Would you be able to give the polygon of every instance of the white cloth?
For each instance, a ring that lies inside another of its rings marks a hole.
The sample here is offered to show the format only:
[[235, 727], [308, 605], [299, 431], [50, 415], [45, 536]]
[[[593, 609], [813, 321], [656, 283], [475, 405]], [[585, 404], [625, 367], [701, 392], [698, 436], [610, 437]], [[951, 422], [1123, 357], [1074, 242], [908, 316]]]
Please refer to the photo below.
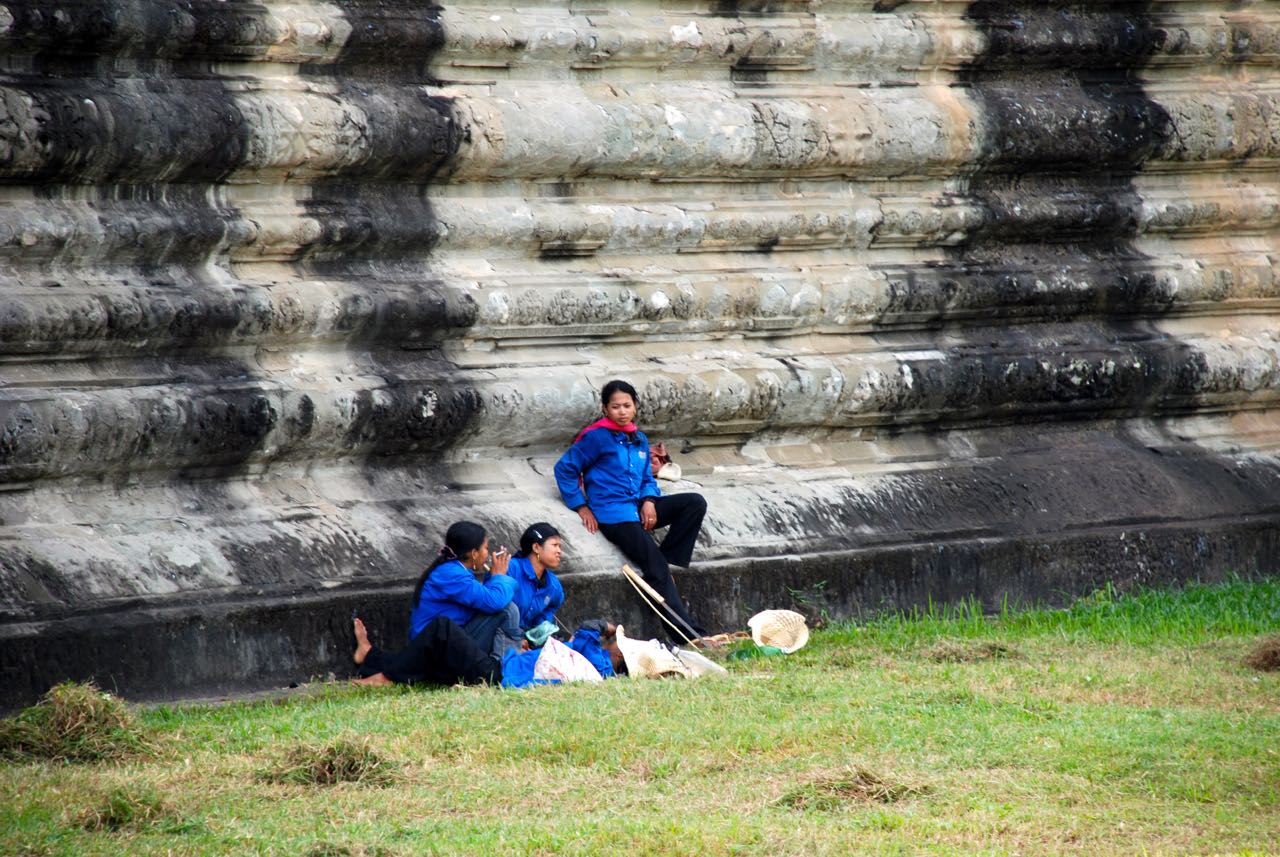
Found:
[[533, 676], [535, 679], [554, 680], [565, 682], [581, 681], [596, 682], [603, 681], [603, 678], [593, 665], [582, 655], [554, 638], [548, 638], [535, 664]]

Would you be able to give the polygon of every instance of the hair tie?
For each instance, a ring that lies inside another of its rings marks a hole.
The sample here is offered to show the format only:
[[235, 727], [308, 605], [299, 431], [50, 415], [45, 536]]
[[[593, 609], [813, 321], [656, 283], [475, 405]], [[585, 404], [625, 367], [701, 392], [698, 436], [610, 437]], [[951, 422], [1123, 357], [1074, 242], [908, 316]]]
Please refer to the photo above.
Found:
[[447, 545], [444, 545], [440, 551], [440, 555], [449, 559], [457, 559], [457, 555], [453, 549]]

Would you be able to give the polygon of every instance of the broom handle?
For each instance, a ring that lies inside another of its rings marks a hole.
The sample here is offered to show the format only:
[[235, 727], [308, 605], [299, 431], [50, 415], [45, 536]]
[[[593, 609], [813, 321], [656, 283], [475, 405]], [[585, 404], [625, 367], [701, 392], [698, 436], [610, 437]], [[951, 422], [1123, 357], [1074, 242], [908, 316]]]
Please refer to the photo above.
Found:
[[642, 600], [658, 617], [663, 622], [687, 641], [690, 646], [693, 647], [693, 643], [690, 637], [668, 619], [654, 602], [652, 602], [642, 589], [636, 585], [636, 579], [631, 576], [624, 573], [624, 576], [633, 587]]
[[622, 567], [624, 573], [639, 585], [652, 599], [661, 604], [666, 605], [665, 599], [644, 580], [642, 576], [627, 564], [624, 563]]
[[658, 617], [685, 639], [689, 646], [694, 647], [693, 639], [698, 636], [688, 624], [668, 605], [663, 597], [655, 590], [632, 568], [625, 563], [622, 567], [624, 574], [637, 590], [665, 608], [684, 628], [683, 630], [674, 624], [651, 602], [651, 606]]

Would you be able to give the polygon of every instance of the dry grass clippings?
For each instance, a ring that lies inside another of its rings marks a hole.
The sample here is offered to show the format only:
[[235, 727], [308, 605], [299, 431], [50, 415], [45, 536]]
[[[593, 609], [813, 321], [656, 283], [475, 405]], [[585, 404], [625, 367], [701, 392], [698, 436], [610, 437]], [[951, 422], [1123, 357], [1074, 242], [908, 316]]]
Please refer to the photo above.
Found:
[[114, 760], [152, 752], [155, 744], [123, 701], [91, 684], [68, 682], [52, 687], [38, 703], [0, 722], [0, 758], [19, 762], [36, 760], [82, 762]]
[[324, 746], [302, 745], [291, 748], [279, 763], [261, 773], [262, 779], [271, 782], [326, 786], [347, 782], [380, 787], [390, 785], [398, 779], [400, 765], [385, 758], [364, 739], [342, 737]]
[[159, 827], [174, 830], [183, 830], [194, 826], [188, 822], [152, 788], [145, 786], [119, 786], [104, 795], [98, 804], [79, 813], [76, 820], [80, 827], [93, 832], [137, 831]]
[[1245, 664], [1255, 670], [1270, 672], [1280, 670], [1280, 634], [1266, 638], [1259, 642], [1245, 659]]
[[1015, 658], [1021, 656], [1015, 648], [999, 641], [985, 641], [969, 643], [960, 643], [943, 639], [928, 649], [924, 654], [928, 659], [936, 662], [967, 663], [989, 660]]
[[394, 857], [398, 852], [379, 846], [367, 847], [359, 844], [349, 845], [338, 843], [322, 843], [305, 852], [306, 857]]
[[866, 803], [894, 803], [901, 800], [926, 793], [927, 788], [887, 780], [863, 768], [853, 768], [830, 775], [825, 775], [788, 790], [775, 804], [788, 809], [826, 811], [838, 809], [849, 804]]

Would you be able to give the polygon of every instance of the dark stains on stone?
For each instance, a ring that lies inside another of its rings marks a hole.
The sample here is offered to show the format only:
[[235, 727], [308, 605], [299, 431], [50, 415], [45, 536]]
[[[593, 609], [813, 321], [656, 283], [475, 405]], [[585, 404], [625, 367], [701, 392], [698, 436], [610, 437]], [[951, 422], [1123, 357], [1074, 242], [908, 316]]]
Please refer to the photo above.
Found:
[[749, 18], [800, 12], [807, 14], [811, 11], [807, 0], [714, 0], [710, 8], [710, 14], [716, 17], [727, 18]]
[[447, 334], [474, 325], [480, 311], [472, 298], [422, 274], [421, 264], [439, 239], [439, 226], [428, 192], [434, 177], [450, 165], [470, 131], [455, 113], [451, 99], [425, 94], [430, 56], [445, 43], [439, 7], [358, 0], [341, 4], [352, 33], [335, 62], [303, 66], [303, 75], [332, 81], [341, 99], [357, 104], [369, 121], [364, 144], [368, 155], [332, 178], [315, 183], [305, 207], [321, 226], [321, 236], [302, 251], [296, 263], [301, 270], [368, 286], [367, 298], [357, 295], [348, 301], [354, 318], [367, 318], [362, 302], [381, 302], [386, 283], [408, 276], [415, 288], [400, 295], [366, 332], [367, 359], [385, 385], [358, 393], [345, 447], [373, 459], [391, 455], [436, 453], [463, 437], [482, 411], [482, 396], [463, 382], [446, 380], [453, 371], [445, 360], [429, 352], [411, 362], [405, 359], [402, 347], [433, 347]]
[[[993, 313], [1014, 322], [1021, 318], [1050, 321], [1079, 317], [1123, 317], [1171, 307], [1176, 289], [1145, 257], [1099, 253], [1093, 248], [1048, 244], [1011, 247], [997, 265], [975, 259], [887, 271], [889, 297], [883, 321], [939, 326], [949, 319], [980, 319]], [[1081, 281], [1091, 283], [1091, 289], [1074, 288]]]
[[164, 59], [247, 57], [265, 53], [271, 43], [265, 26], [269, 15], [264, 4], [239, 0], [185, 0], [179, 4], [152, 0], [124, 4], [118, 0], [80, 0], [76, 3], [50, 4], [41, 0], [21, 0], [5, 4], [12, 20], [0, 40], [6, 53], [29, 53], [42, 58], [92, 59], [102, 57], [151, 57]]
[[575, 197], [577, 194], [576, 188], [574, 183], [569, 181], [555, 181], [541, 187], [542, 195], [553, 198], [566, 199]]
[[980, 457], [945, 468], [902, 477], [900, 495], [910, 499], [886, 504], [880, 496], [848, 491], [828, 504], [789, 507], [779, 513], [800, 517], [796, 524], [815, 539], [814, 549], [832, 549], [846, 542], [848, 528], [858, 527], [860, 547], [893, 546], [920, 534], [977, 537], [994, 534], [1006, 539], [1053, 537], [1063, 532], [1097, 530], [1127, 523], [1142, 527], [1203, 520], [1208, 510], [1230, 510], [1233, 515], [1259, 519], [1280, 514], [1280, 471], [1273, 465], [1210, 456], [1194, 444], [1169, 437], [1161, 439], [1161, 455], [1151, 455], [1151, 439], [1138, 437], [1129, 431], [1047, 425], [1040, 428], [1012, 427], [987, 431], [975, 447]]
[[[426, 69], [432, 56], [445, 44], [445, 32], [440, 18], [441, 6], [412, 0], [339, 0], [338, 5], [351, 28], [350, 34], [343, 46], [338, 65], [349, 67], [359, 66], [364, 76], [429, 80]], [[312, 67], [318, 71], [323, 67]]]
[[746, 63], [735, 63], [730, 70], [730, 78], [734, 83], [757, 84], [764, 84], [768, 82], [768, 68], [756, 64]]
[[[1002, 420], [1138, 415], [1156, 402], [1171, 410], [1184, 409], [1199, 390], [1203, 359], [1177, 343], [1153, 336], [1136, 342], [1118, 341], [1114, 331], [1088, 326], [1025, 337], [1025, 341], [1002, 341], [993, 349], [990, 342], [976, 341], [949, 347], [947, 362], [903, 360], [901, 364], [913, 373], [914, 383], [889, 405], [892, 413], [944, 413], [948, 422], [997, 422]], [[1064, 334], [1076, 337], [1069, 350], [1060, 348]]]
[[[53, 564], [18, 545], [9, 545], [0, 555], [0, 566], [9, 572], [0, 576], [0, 605], [25, 604], [44, 606], [54, 606], [69, 603], [73, 597], [72, 585]], [[0, 621], [10, 618], [23, 618], [0, 614]]]
[[389, 373], [383, 373], [386, 384], [375, 391], [360, 391], [355, 399], [353, 416], [344, 444], [353, 451], [377, 457], [438, 452], [458, 440], [483, 414], [483, 400], [479, 393], [465, 384], [433, 382], [395, 377]]
[[171, 80], [158, 93], [148, 80], [133, 78], [70, 79], [37, 73], [36, 77], [7, 74], [4, 83], [15, 106], [9, 110], [7, 127], [0, 126], [7, 156], [0, 163], [0, 179], [7, 183], [148, 183], [154, 181], [218, 182], [244, 162], [247, 138], [245, 119], [218, 80]]
[[315, 406], [310, 396], [303, 394], [298, 403], [297, 410], [287, 417], [291, 434], [301, 438], [308, 436], [314, 427], [315, 417]]
[[[14, 479], [31, 469], [54, 476], [61, 471], [97, 473], [116, 479], [149, 467], [153, 457], [178, 470], [198, 467], [204, 476], [237, 474], [275, 426], [280, 412], [246, 363], [229, 357], [171, 359], [174, 345], [195, 351], [224, 342], [244, 327], [264, 324], [263, 308], [207, 272], [242, 227], [239, 212], [218, 202], [215, 187], [245, 164], [253, 131], [214, 64], [243, 54], [247, 44], [270, 45], [263, 33], [271, 14], [263, 4], [242, 2], [121, 3], [89, 0], [55, 8], [41, 2], [7, 4], [13, 20], [3, 37], [7, 60], [2, 78], [7, 94], [0, 182], [32, 186], [40, 205], [15, 234], [0, 236], [0, 249], [18, 282], [72, 259], [103, 282], [86, 282], [77, 293], [24, 313], [6, 299], [0, 314], [4, 350], [57, 351], [82, 358], [85, 377], [114, 378], [116, 387], [136, 386], [134, 401], [125, 408], [96, 384], [66, 394], [83, 402], [82, 448], [57, 436], [60, 418], [70, 414], [56, 393], [44, 391], [44, 412], [53, 416], [51, 424], [30, 423], [51, 435], [43, 438], [13, 433], [23, 420], [6, 419], [5, 474]], [[87, 337], [96, 346], [113, 340], [130, 344], [138, 363], [90, 364], [80, 346]], [[24, 402], [31, 390], [2, 402], [9, 415], [37, 408]], [[38, 453], [46, 447], [56, 455], [51, 461]], [[198, 372], [184, 374], [183, 366], [199, 365]]]
[[[270, 12], [260, 3], [202, 0], [175, 5], [153, 2], [124, 4], [107, 0], [90, 0], [56, 7], [37, 1], [5, 4], [13, 20], [0, 40], [8, 60], [0, 78], [8, 92], [8, 121], [0, 129], [9, 158], [0, 163], [0, 181], [93, 184], [221, 180], [243, 162], [248, 135], [245, 120], [215, 74], [213, 61], [235, 58], [256, 42], [262, 52], [273, 40], [262, 37]], [[155, 78], [164, 76], [166, 85], [157, 88]]]
[[1137, 230], [1133, 213], [1139, 205], [1131, 178], [1166, 142], [1171, 132], [1171, 117], [1145, 94], [1135, 76], [1159, 45], [1161, 33], [1149, 23], [1144, 2], [1093, 12], [1077, 4], [979, 2], [971, 4], [966, 17], [983, 33], [988, 49], [959, 75], [981, 107], [986, 130], [982, 164], [970, 179], [969, 192], [991, 212], [987, 223], [961, 247], [962, 254], [972, 246], [1048, 240], [1066, 223], [1078, 224], [1065, 239], [1131, 258], [1138, 255], [1125, 245]]
[[[221, 476], [229, 475], [228, 468], [236, 469], [260, 447], [275, 426], [280, 415], [276, 406], [270, 398], [254, 390], [215, 390], [193, 399], [177, 402], [178, 407], [185, 410], [183, 424], [193, 465], [183, 470], [184, 476], [196, 472], [207, 475], [212, 468]], [[156, 435], [150, 433], [143, 435], [144, 442]], [[139, 457], [145, 458], [147, 450], [139, 449]]]
[[[449, 331], [472, 324], [479, 310], [469, 294], [425, 289], [412, 282], [382, 282], [376, 293], [354, 287], [338, 300], [337, 313], [328, 317], [306, 312], [293, 297], [273, 292], [269, 285], [211, 281], [177, 261], [188, 253], [201, 256], [197, 239], [191, 235], [165, 242], [165, 232], [150, 233], [143, 246], [154, 246], [165, 267], [143, 265], [142, 253], [122, 252], [117, 261], [136, 259], [138, 265], [115, 281], [93, 282], [90, 288], [69, 278], [52, 285], [48, 295], [0, 294], [0, 354], [146, 354], [161, 349], [182, 352], [229, 344], [281, 344], [339, 338], [349, 344], [393, 340], [412, 348], [436, 342]], [[198, 206], [192, 209], [193, 216], [206, 223]]]
[[[188, 280], [240, 227], [236, 209], [213, 202], [208, 185], [187, 183], [167, 184], [100, 184], [88, 191], [69, 183], [38, 186], [33, 193], [37, 200], [49, 202], [24, 222], [0, 221], [0, 259], [16, 268], [77, 257], [81, 264], [133, 272], [137, 282], [164, 288], [182, 277], [174, 272], [186, 270]], [[42, 228], [48, 239], [28, 246], [29, 236]], [[72, 210], [86, 195], [92, 200], [73, 214]], [[121, 280], [130, 281], [128, 273]]]
[[[1196, 388], [1185, 375], [1195, 372], [1192, 350], [1142, 323], [1172, 304], [1174, 288], [1134, 246], [1142, 205], [1132, 178], [1169, 140], [1171, 117], [1143, 91], [1137, 75], [1165, 36], [1151, 21], [1147, 2], [1092, 8], [1080, 3], [975, 2], [965, 16], [982, 34], [987, 48], [959, 76], [980, 109], [984, 134], [980, 159], [961, 194], [965, 203], [978, 206], [982, 220], [947, 250], [949, 261], [888, 272], [891, 298], [882, 322], [910, 322], [946, 332], [938, 347], [972, 352], [982, 358], [967, 364], [971, 377], [950, 377], [944, 399], [964, 413], [981, 415], [984, 403], [993, 416], [1013, 402], [1060, 403], [1057, 414], [1087, 417], [1116, 410], [1133, 411], [1176, 390]], [[1063, 386], [1060, 368], [1037, 372], [1036, 350], [1043, 347], [1050, 366], [1056, 361], [1051, 340], [1017, 356], [1016, 327], [980, 327], [993, 310], [1003, 319], [1078, 324], [1063, 333], [1080, 337], [1063, 355], [1090, 357], [1094, 368], [1113, 351], [1115, 373]], [[929, 396], [927, 379], [916, 395]]]
[[[66, 680], [93, 680], [102, 687], [134, 699], [177, 699], [199, 694], [238, 693], [307, 681], [332, 671], [344, 679], [352, 674], [350, 655], [354, 648], [350, 617], [353, 606], [390, 649], [404, 644], [404, 604], [408, 593], [398, 588], [391, 592], [379, 589], [315, 596], [297, 592], [221, 604], [156, 604], [98, 610], [79, 616], [63, 616], [45, 625], [42, 635], [0, 636], [0, 682], [7, 690], [0, 709], [9, 710], [29, 703], [55, 683]], [[287, 560], [296, 567], [301, 559], [295, 555]]]
[[[306, 209], [322, 224], [322, 235], [302, 252], [297, 262], [306, 269], [338, 272], [365, 264], [392, 265], [399, 261], [424, 257], [439, 239], [438, 223], [427, 194], [430, 182], [456, 155], [469, 130], [456, 116], [450, 99], [426, 94], [423, 88], [433, 82], [425, 69], [432, 53], [444, 43], [438, 7], [423, 9], [415, 3], [349, 2], [342, 5], [352, 33], [336, 61], [302, 66], [302, 75], [328, 80], [337, 87], [338, 98], [357, 106], [369, 122], [363, 132], [364, 157], [331, 178], [316, 182]], [[418, 65], [404, 63], [403, 45], [413, 44]]]
[[1036, 68], [1087, 74], [1100, 70], [1108, 71], [1103, 81], [1129, 80], [1163, 44], [1167, 36], [1150, 18], [1150, 2], [1124, 2], [1093, 6], [1084, 3], [1042, 2], [1011, 2], [1007, 0], [982, 0], [970, 4], [966, 17], [981, 29], [988, 46], [983, 56], [973, 63], [969, 73], [983, 73], [999, 69], [1023, 72]]

